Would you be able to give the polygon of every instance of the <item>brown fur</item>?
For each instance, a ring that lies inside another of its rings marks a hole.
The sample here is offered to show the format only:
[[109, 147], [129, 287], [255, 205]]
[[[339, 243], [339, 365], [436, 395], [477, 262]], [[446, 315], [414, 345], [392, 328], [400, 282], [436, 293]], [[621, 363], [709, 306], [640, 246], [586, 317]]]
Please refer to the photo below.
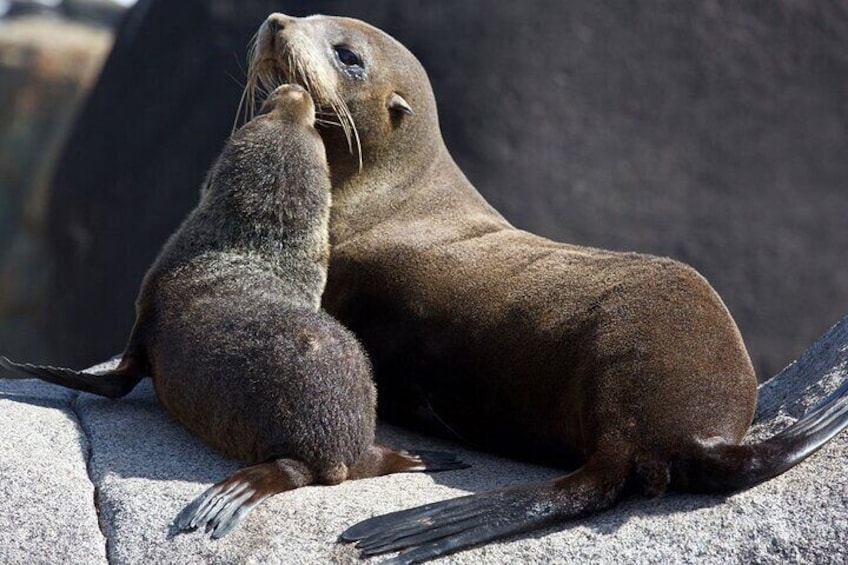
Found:
[[[302, 82], [326, 111], [344, 101], [358, 133], [362, 160], [339, 128], [321, 128], [331, 168], [334, 204], [330, 224], [333, 249], [324, 306], [356, 332], [372, 356], [381, 396], [381, 413], [403, 423], [442, 431], [487, 448], [583, 468], [554, 483], [486, 493], [367, 521], [344, 534], [370, 554], [423, 544], [402, 561], [424, 559], [497, 537], [609, 507], [629, 484], [655, 495], [672, 486], [695, 488], [691, 481], [703, 468], [744, 470], [750, 455], [733, 449], [744, 437], [755, 411], [757, 380], [737, 327], [718, 295], [694, 269], [670, 259], [556, 243], [513, 227], [481, 197], [455, 164], [441, 139], [435, 101], [425, 71], [411, 53], [385, 33], [357, 20], [321, 16], [299, 19], [273, 13], [259, 31], [252, 73], [269, 86], [280, 80]], [[332, 52], [340, 45], [357, 53], [363, 70], [354, 77]], [[774, 474], [774, 466], [758, 474], [752, 472], [734, 486], [753, 484]], [[403, 97], [413, 114], [391, 106], [394, 95]], [[427, 524], [458, 528], [453, 534]]]
[[[454, 164], [439, 135], [435, 104], [426, 75], [413, 56], [389, 37], [360, 22], [338, 18], [290, 20], [293, 53], [310, 38], [322, 39], [335, 28], [351, 33], [342, 40], [367, 52], [369, 79], [343, 84], [362, 143], [364, 168], [361, 172], [338, 130], [322, 130], [331, 162], [334, 204], [331, 219], [333, 251], [324, 305], [347, 323], [365, 343], [377, 367], [383, 404], [401, 419], [405, 408], [392, 406], [393, 377], [412, 378], [435, 410], [457, 434], [475, 443], [494, 443], [505, 448], [535, 451], [541, 448], [575, 454], [575, 464], [611, 441], [629, 446], [620, 457], [635, 458], [638, 444], [652, 444], [651, 450], [679, 451], [689, 441], [719, 436], [738, 443], [753, 418], [757, 382], [737, 328], [718, 296], [693, 269], [669, 259], [599, 250], [552, 242], [514, 228], [484, 201]], [[398, 89], [416, 112], [395, 122], [384, 103]]]
[[276, 493], [312, 483], [335, 484], [350, 479], [412, 470], [444, 470], [464, 467], [450, 455], [430, 452], [407, 453], [374, 445], [376, 398], [369, 360], [353, 335], [319, 307], [327, 273], [330, 182], [323, 142], [314, 128], [315, 114], [312, 99], [301, 86], [284, 85], [272, 92], [258, 116], [235, 133], [209, 172], [199, 204], [164, 247], [143, 280], [137, 303], [137, 321], [119, 368], [101, 376], [0, 361], [7, 368], [59, 384], [110, 396], [126, 395], [144, 374], [151, 374], [157, 395], [167, 412], [193, 434], [225, 454], [251, 465], [207, 490], [179, 514], [174, 525], [181, 531], [205, 525], [215, 538], [230, 532], [259, 502]]
[[[270, 110], [236, 132], [209, 173], [200, 203], [172, 236], [145, 277], [138, 301], [138, 321], [132, 348], [142, 347], [160, 401], [172, 416], [198, 437], [229, 455], [251, 464], [291, 455], [306, 462], [319, 477], [340, 464], [352, 465], [373, 442], [376, 396], [370, 376], [370, 364], [353, 336], [319, 309], [328, 255], [327, 226], [330, 201], [328, 175], [322, 141], [311, 125], [311, 103], [306, 92], [285, 89], [272, 100]], [[334, 433], [319, 433], [323, 427]]]

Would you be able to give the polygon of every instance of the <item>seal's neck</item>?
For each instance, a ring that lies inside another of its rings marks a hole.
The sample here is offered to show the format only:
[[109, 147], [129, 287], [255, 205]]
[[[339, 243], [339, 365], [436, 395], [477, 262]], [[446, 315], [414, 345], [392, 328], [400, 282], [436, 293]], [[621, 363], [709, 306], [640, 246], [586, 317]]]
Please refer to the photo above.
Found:
[[[330, 220], [331, 243], [336, 246], [387, 223], [409, 223], [424, 218], [431, 222], [444, 221], [445, 226], [461, 226], [467, 229], [471, 223], [486, 224], [487, 231], [493, 225], [510, 227], [504, 218], [490, 206], [463, 174], [443, 144], [439, 144], [428, 158], [412, 162], [399, 155], [378, 162], [359, 173], [339, 178], [333, 172], [333, 203]], [[446, 238], [451, 234], [445, 230]]]
[[326, 189], [304, 181], [295, 183], [280, 182], [279, 188], [265, 191], [233, 190], [217, 195], [210, 195], [199, 207], [197, 213], [204, 216], [203, 223], [216, 227], [211, 237], [220, 247], [247, 249], [266, 255], [271, 259], [277, 257], [282, 249], [301, 250], [305, 253], [320, 253], [325, 244], [329, 211], [329, 193]]
[[316, 155], [304, 149], [310, 145], [296, 138], [303, 133], [295, 128], [287, 128], [275, 122], [269, 123], [254, 121], [235, 134], [212, 169], [196, 214], [204, 216], [206, 223], [215, 227], [215, 233], [207, 236], [222, 247], [251, 247], [258, 251], [278, 249], [282, 245], [296, 245], [298, 241], [318, 239], [326, 229], [330, 201], [329, 186], [326, 169]]

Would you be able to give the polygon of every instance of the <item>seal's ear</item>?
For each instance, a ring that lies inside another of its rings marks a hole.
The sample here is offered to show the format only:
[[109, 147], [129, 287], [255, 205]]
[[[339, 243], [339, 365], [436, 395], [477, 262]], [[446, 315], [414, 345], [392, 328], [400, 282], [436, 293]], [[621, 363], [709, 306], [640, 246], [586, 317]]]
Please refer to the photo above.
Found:
[[411, 116], [414, 115], [414, 112], [406, 100], [398, 93], [394, 92], [390, 97], [387, 104], [389, 109], [406, 114]]

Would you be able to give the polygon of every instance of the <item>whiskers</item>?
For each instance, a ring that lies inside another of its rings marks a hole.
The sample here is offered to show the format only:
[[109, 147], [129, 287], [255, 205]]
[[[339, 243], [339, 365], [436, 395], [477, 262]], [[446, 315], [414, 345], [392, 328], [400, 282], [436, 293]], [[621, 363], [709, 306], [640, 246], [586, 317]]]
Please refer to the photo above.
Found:
[[[255, 114], [257, 90], [262, 88], [257, 79], [256, 74], [258, 65], [256, 63], [257, 37], [259, 32], [255, 32], [248, 43], [248, 52], [247, 56], [248, 64], [245, 85], [242, 92], [234, 119], [233, 126], [233, 132], [242, 124], [251, 120]], [[263, 94], [267, 96], [267, 91]]]
[[316, 117], [315, 121], [319, 124], [324, 126], [328, 126], [343, 127], [341, 120], [340, 122], [336, 113], [330, 112], [326, 112], [316, 111]]
[[255, 116], [257, 107], [261, 106], [263, 100], [281, 84], [290, 83], [300, 84], [310, 93], [316, 105], [316, 123], [323, 126], [340, 127], [343, 131], [350, 153], [356, 156], [360, 171], [363, 167], [362, 147], [358, 131], [348, 106], [337, 91], [335, 77], [328, 74], [324, 65], [309, 63], [310, 52], [303, 56], [297, 56], [293, 51], [290, 43], [286, 43], [281, 50], [272, 57], [261, 51], [257, 37], [255, 35], [249, 47], [247, 78], [245, 86], [235, 119], [236, 125], [242, 116], [245, 123]]

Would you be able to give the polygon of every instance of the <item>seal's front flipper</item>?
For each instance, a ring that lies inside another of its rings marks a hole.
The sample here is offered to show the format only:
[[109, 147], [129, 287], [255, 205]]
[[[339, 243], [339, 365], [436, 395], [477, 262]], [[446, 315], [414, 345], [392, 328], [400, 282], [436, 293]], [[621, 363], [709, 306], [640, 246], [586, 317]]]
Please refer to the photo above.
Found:
[[274, 461], [241, 469], [228, 478], [212, 486], [182, 510], [175, 519], [174, 526], [180, 531], [186, 532], [202, 527], [215, 539], [221, 538], [235, 528], [253, 509], [270, 496], [316, 482], [315, 476], [303, 462], [290, 459], [279, 459]]
[[624, 476], [610, 468], [606, 471], [587, 465], [562, 479], [530, 485], [496, 490], [430, 504], [369, 519], [354, 525], [341, 534], [340, 541], [355, 542], [364, 557], [406, 549], [395, 558], [384, 563], [415, 563], [431, 559], [511, 535], [524, 532], [608, 508], [617, 501], [624, 484]]
[[374, 477], [401, 472], [435, 472], [464, 469], [470, 467], [453, 454], [447, 452], [418, 450], [418, 451], [395, 450], [384, 446], [373, 445], [358, 462], [350, 467], [348, 479], [358, 479]]
[[124, 396], [130, 392], [143, 377], [136, 369], [131, 359], [125, 357], [115, 369], [96, 373], [82, 372], [66, 368], [34, 365], [25, 363], [17, 363], [10, 361], [7, 357], [0, 356], [0, 366], [12, 375], [2, 377], [9, 379], [36, 378], [54, 384], [111, 398], [116, 398]]

